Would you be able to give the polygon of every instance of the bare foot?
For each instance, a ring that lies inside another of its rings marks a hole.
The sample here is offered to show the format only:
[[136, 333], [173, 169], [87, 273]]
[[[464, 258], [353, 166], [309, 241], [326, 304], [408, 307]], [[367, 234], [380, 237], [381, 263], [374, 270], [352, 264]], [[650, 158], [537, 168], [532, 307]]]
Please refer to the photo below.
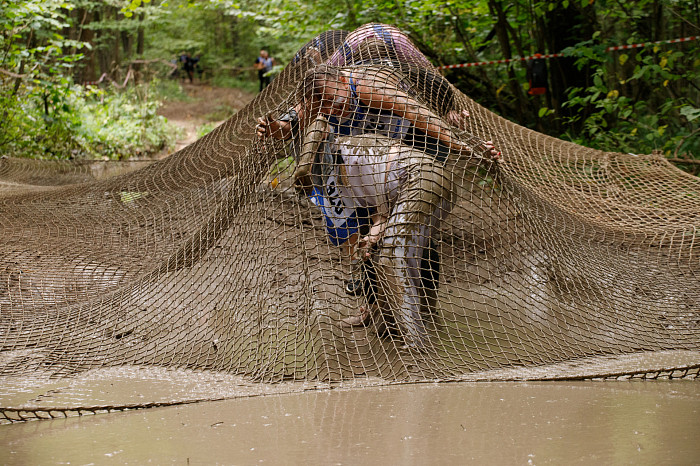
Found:
[[367, 306], [361, 306], [358, 315], [350, 316], [341, 320], [341, 327], [347, 328], [360, 326], [364, 326], [368, 321], [370, 316], [370, 312]]

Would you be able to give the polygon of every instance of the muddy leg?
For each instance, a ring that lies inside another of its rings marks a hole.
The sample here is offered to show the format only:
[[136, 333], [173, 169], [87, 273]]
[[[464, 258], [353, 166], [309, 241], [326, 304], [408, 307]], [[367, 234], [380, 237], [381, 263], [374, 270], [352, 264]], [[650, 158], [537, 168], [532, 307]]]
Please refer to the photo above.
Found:
[[421, 275], [421, 288], [423, 303], [422, 308], [429, 313], [434, 313], [437, 301], [437, 294], [439, 285], [440, 261], [436, 243], [431, 239], [429, 243], [423, 250], [420, 269]]
[[[377, 275], [380, 290], [404, 338], [406, 345], [410, 347], [424, 348], [428, 341], [424, 315], [435, 305], [437, 289], [437, 276], [433, 274], [440, 266], [434, 263], [429, 278], [421, 275], [428, 275], [421, 269], [431, 261], [429, 248], [431, 236], [449, 210], [451, 193], [449, 180], [439, 166], [424, 162], [425, 158], [421, 158], [414, 162], [407, 184], [400, 194], [388, 222], [379, 256]], [[429, 260], [423, 260], [426, 252]], [[436, 256], [432, 255], [432, 261], [436, 260]]]
[[388, 230], [380, 254], [378, 268], [378, 278], [380, 293], [394, 318], [407, 346], [422, 348], [427, 342], [427, 333], [421, 312], [420, 273], [420, 261], [422, 254], [422, 248], [419, 242], [413, 242], [417, 239], [416, 235], [410, 234], [405, 227]]

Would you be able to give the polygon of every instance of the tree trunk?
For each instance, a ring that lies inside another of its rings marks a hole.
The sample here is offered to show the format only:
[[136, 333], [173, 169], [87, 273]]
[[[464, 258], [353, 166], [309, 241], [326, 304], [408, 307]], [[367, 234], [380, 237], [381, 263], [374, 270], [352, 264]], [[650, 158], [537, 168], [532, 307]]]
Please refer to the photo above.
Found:
[[[455, 32], [460, 41], [469, 55], [471, 61], [474, 62], [478, 61], [476, 53], [467, 36], [462, 27], [459, 15], [454, 10], [450, 8], [450, 12], [455, 18]], [[488, 90], [493, 91], [491, 93], [491, 97], [498, 106], [503, 115], [507, 112], [502, 101], [496, 91], [497, 88], [491, 80], [483, 67], [476, 67], [475, 73], [478, 73], [480, 80]], [[475, 98], [475, 95], [470, 95], [470, 97]]]
[[[542, 24], [545, 40], [549, 53], [558, 53], [568, 47], [573, 46], [580, 42], [591, 39], [593, 33], [595, 29], [595, 16], [591, 7], [586, 7], [578, 11], [572, 2], [566, 9], [560, 4], [546, 15]], [[574, 65], [575, 59], [567, 57], [560, 57], [549, 60], [550, 85], [548, 90], [550, 94], [551, 106], [559, 115], [567, 115], [570, 111], [560, 105], [568, 99], [567, 90], [573, 87], [585, 87], [589, 85], [591, 71], [588, 67], [580, 70]], [[555, 128], [556, 132], [560, 132], [560, 128]]]
[[128, 31], [120, 31], [119, 35], [121, 39], [121, 48], [123, 52], [123, 59], [130, 59], [132, 55], [132, 45], [133, 39]]
[[[512, 58], [512, 53], [509, 39], [507, 18], [500, 2], [495, 0], [489, 0], [489, 8], [492, 14], [497, 17], [496, 30], [496, 36], [502, 52], [503, 58], [508, 59]], [[510, 66], [507, 71], [508, 77], [508, 85], [516, 103], [514, 110], [518, 121], [525, 121], [525, 116], [523, 111], [526, 107], [526, 101], [521, 87], [512, 68]]]
[[137, 31], [137, 36], [136, 53], [140, 58], [144, 52], [144, 48], [145, 36], [143, 22], [145, 17], [143, 12], [139, 16], [139, 25]]

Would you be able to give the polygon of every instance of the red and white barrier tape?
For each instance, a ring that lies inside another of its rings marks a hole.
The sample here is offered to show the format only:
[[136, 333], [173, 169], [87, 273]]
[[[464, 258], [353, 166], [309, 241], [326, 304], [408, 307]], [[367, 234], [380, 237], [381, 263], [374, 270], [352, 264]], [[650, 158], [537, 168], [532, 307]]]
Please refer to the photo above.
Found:
[[[437, 69], [448, 69], [472, 67], [479, 66], [497, 64], [508, 63], [516, 61], [527, 61], [533, 59], [546, 59], [559, 57], [563, 57], [564, 53], [555, 53], [553, 54], [537, 54], [526, 57], [519, 57], [507, 59], [467, 63], [461, 64], [439, 66]], [[651, 42], [607, 47], [606, 52], [631, 49], [644, 47], [649, 45], [670, 44], [692, 41], [700, 39], [700, 36], [692, 36], [688, 37], [669, 40]]]
[[97, 85], [101, 83], [107, 76], [107, 73], [103, 73], [97, 81], [87, 81], [83, 82], [83, 85]]

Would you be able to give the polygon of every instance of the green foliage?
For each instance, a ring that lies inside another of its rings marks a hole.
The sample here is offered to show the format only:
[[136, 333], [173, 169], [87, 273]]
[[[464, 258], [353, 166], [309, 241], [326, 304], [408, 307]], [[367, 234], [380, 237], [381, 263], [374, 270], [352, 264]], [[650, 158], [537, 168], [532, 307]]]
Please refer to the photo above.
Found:
[[[2, 2], [2, 10], [4, 14], [0, 16], [0, 67], [3, 71], [0, 83], [0, 105], [2, 116], [0, 120], [0, 151], [7, 152], [6, 146], [22, 136], [18, 131], [20, 127], [24, 127], [30, 115], [25, 114], [25, 107], [31, 103], [44, 109], [35, 119], [34, 125], [43, 125], [47, 133], [54, 133], [62, 131], [62, 125], [56, 123], [56, 118], [63, 112], [70, 94], [69, 80], [64, 76], [82, 56], [75, 51], [88, 46], [80, 42], [65, 39], [59, 32], [67, 26], [65, 10], [71, 6], [61, 1], [24, 0], [16, 2]], [[65, 53], [71, 49], [74, 53]]]
[[235, 88], [243, 90], [250, 93], [254, 93], [258, 91], [259, 87], [259, 83], [257, 79], [257, 73], [253, 77], [253, 73], [235, 76], [231, 76], [224, 73], [220, 73], [214, 75], [210, 81], [212, 85], [219, 87]]
[[125, 17], [129, 18], [133, 16], [134, 12], [138, 10], [142, 5], [150, 3], [150, 0], [130, 0], [127, 5], [124, 5], [121, 10]]
[[232, 68], [251, 67], [261, 47], [268, 47], [271, 43], [263, 34], [261, 38], [258, 34], [257, 14], [246, 14], [234, 5], [241, 5], [237, 2], [212, 0], [195, 3], [187, 0], [175, 0], [162, 4], [157, 10], [151, 7], [138, 9], [134, 12], [147, 14], [147, 26], [145, 58], [174, 58], [185, 52], [200, 56], [200, 65], [208, 77], [226, 73]]
[[[301, 45], [320, 32], [329, 29], [352, 29], [367, 22], [384, 22], [400, 27], [436, 65], [491, 60], [565, 51], [566, 57], [548, 60], [549, 86], [545, 95], [529, 96], [525, 62], [459, 69], [446, 72], [446, 77], [470, 97], [507, 118], [537, 130], [605, 150], [645, 153], [660, 149], [670, 156], [687, 153], [700, 158], [700, 49], [697, 43], [658, 46], [621, 52], [607, 52], [607, 46], [683, 37], [698, 29], [698, 3], [690, 0], [631, 0], [624, 2], [577, 0], [418, 0], [407, 2], [388, 0], [237, 0], [19, 0], [10, 3], [0, 0], [4, 15], [0, 17], [2, 40], [0, 99], [4, 114], [0, 122], [0, 151], [17, 150], [20, 140], [29, 148], [28, 134], [40, 134], [38, 145], [31, 150], [48, 153], [93, 153], [99, 147], [111, 156], [119, 156], [94, 124], [94, 136], [87, 136], [87, 123], [80, 128], [75, 119], [111, 116], [124, 124], [124, 135], [135, 152], [137, 139], [148, 146], [159, 145], [146, 135], [138, 136], [131, 119], [158, 125], [147, 104], [126, 93], [106, 93], [98, 99], [125, 107], [121, 110], [95, 107], [95, 96], [79, 90], [71, 83], [95, 79], [105, 71], [116, 79], [123, 79], [128, 68], [135, 69], [143, 79], [147, 71], [164, 73], [163, 64], [132, 67], [132, 59], [175, 60], [183, 51], [199, 56], [204, 78], [214, 85], [257, 91], [256, 73], [250, 68], [260, 48], [268, 49], [281, 67], [288, 63]], [[159, 95], [169, 99], [184, 99], [176, 80], [159, 82]], [[112, 133], [119, 136], [123, 132], [114, 126]]]
[[209, 122], [202, 125], [197, 128], [196, 135], [198, 139], [204, 136], [212, 131], [216, 128], [217, 124], [214, 122]]
[[84, 55], [78, 51], [90, 48], [90, 44], [65, 38], [61, 33], [71, 27], [69, 13], [79, 3], [51, 0], [22, 0], [14, 2], [2, 2], [4, 15], [0, 17], [0, 46], [3, 52], [0, 67], [5, 71], [0, 82], [0, 106], [2, 114], [0, 121], [0, 152], [5, 155], [46, 158], [91, 157], [123, 158], [154, 152], [170, 142], [172, 137], [164, 119], [155, 114], [159, 102], [148, 91], [148, 87], [130, 88], [122, 92], [115, 90], [106, 91], [74, 84], [71, 74]]
[[156, 113], [159, 103], [158, 97], [149, 95], [150, 86], [144, 85], [130, 88], [120, 92], [109, 92], [95, 90], [82, 99], [76, 101], [75, 107], [79, 114], [79, 123], [72, 128], [71, 134], [87, 155], [123, 159], [133, 156], [140, 156], [152, 154], [175, 143], [175, 131], [167, 125], [167, 120]]
[[604, 150], [640, 153], [650, 153], [658, 149], [668, 156], [684, 153], [700, 155], [700, 138], [694, 137], [699, 132], [697, 100], [698, 93], [688, 89], [689, 85], [698, 80], [697, 72], [688, 71], [697, 64], [697, 60], [675, 50], [663, 50], [658, 47], [647, 47], [631, 54], [622, 53], [617, 56], [617, 64], [607, 55], [601, 56], [586, 46], [578, 45], [580, 56], [578, 63], [581, 68], [594, 60], [598, 66], [592, 77], [592, 83], [587, 88], [571, 88], [568, 100], [562, 106], [575, 109], [574, 116], [566, 118], [569, 125], [575, 127], [580, 123], [581, 130], [577, 133], [569, 132], [564, 135], [575, 142]]
[[36, 99], [30, 99], [17, 103], [17, 110], [22, 114], [22, 118], [18, 118], [7, 128], [9, 139], [2, 148], [5, 155], [45, 158], [102, 157], [123, 159], [133, 156], [141, 156], [151, 154], [174, 143], [174, 132], [167, 124], [165, 118], [157, 115], [158, 100], [150, 97], [147, 86], [131, 87], [123, 91], [107, 91], [94, 87], [85, 88], [68, 82], [60, 90], [52, 93], [47, 107]]

